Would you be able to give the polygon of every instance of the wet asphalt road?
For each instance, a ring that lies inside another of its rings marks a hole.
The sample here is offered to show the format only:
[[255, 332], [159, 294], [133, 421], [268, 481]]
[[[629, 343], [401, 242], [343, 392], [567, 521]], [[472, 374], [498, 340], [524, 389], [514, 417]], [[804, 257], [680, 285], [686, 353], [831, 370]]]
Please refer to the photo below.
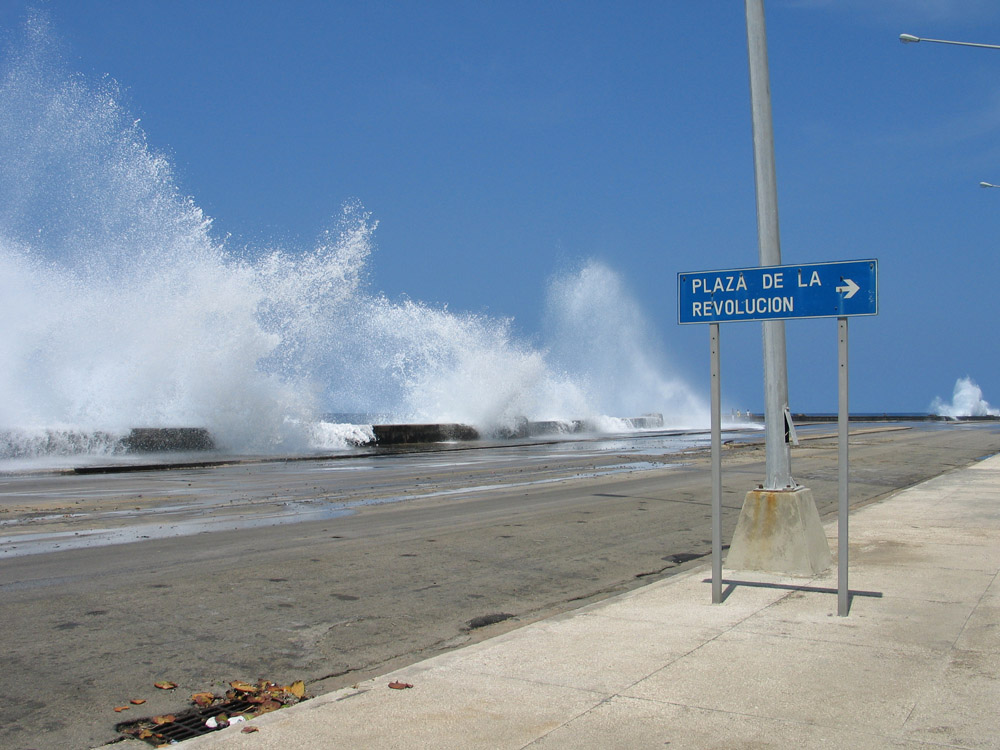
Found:
[[[117, 739], [116, 722], [185, 709], [191, 692], [223, 689], [229, 680], [305, 681], [315, 694], [648, 582], [699, 562], [710, 550], [710, 477], [706, 451], [669, 456], [669, 441], [630, 439], [599, 444], [480, 449], [330, 461], [278, 462], [116, 475], [0, 477], [0, 588], [4, 645], [0, 660], [0, 748], [91, 748]], [[995, 425], [916, 425], [911, 429], [874, 431], [866, 424], [851, 442], [851, 503], [865, 503], [1000, 450], [1000, 429]], [[813, 491], [822, 515], [836, 513], [837, 445], [833, 437], [806, 440], [793, 451], [793, 475]], [[763, 447], [742, 445], [724, 454], [724, 539], [731, 535], [744, 494], [763, 479]], [[498, 614], [513, 615], [499, 624], [470, 629], [476, 618]], [[113, 711], [135, 697], [148, 702], [120, 714]], [[173, 692], [153, 688], [160, 679], [179, 683]]]

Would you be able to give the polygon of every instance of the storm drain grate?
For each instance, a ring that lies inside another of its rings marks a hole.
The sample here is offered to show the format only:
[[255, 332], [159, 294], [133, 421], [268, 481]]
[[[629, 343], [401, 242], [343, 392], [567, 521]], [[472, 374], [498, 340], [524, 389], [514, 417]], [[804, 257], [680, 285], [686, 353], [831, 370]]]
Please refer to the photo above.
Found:
[[260, 705], [244, 700], [232, 700], [201, 709], [193, 709], [178, 715], [173, 715], [172, 720], [164, 721], [168, 716], [148, 718], [116, 725], [116, 731], [128, 736], [143, 740], [154, 746], [162, 746], [204, 735], [226, 727], [235, 721], [243, 721], [260, 713]]
[[283, 686], [263, 679], [254, 684], [238, 681], [229, 682], [230, 688], [223, 697], [207, 692], [193, 694], [190, 698], [196, 707], [177, 714], [166, 714], [118, 724], [115, 729], [125, 736], [142, 740], [157, 747], [162, 747], [200, 736], [307, 699], [304, 682], [298, 681], [289, 686]]

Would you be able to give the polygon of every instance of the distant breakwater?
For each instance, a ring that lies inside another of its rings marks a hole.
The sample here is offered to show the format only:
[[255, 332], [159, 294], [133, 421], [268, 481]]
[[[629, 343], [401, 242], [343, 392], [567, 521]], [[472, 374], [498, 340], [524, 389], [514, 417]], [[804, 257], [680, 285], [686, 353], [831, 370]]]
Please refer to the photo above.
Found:
[[[600, 432], [598, 424], [589, 420], [549, 421], [532, 421], [523, 419], [517, 420], [513, 428], [496, 429], [484, 432], [473, 426], [456, 423], [436, 423], [380, 424], [371, 426], [374, 439], [357, 447], [473, 441], [484, 439], [520, 439], [534, 437]], [[144, 453], [215, 450], [217, 446], [210, 433], [202, 428], [134, 428], [120, 442], [127, 453]], [[662, 428], [664, 423], [661, 413], [620, 420], [623, 428], [629, 430], [649, 430]]]
[[[478, 440], [483, 439], [521, 439], [533, 437], [566, 435], [601, 431], [598, 423], [588, 420], [577, 420], [561, 421], [557, 420], [539, 421], [518, 419], [513, 427], [495, 429], [484, 433], [475, 427], [461, 424], [396, 424], [372, 425], [375, 440], [370, 445], [391, 445]], [[664, 422], [662, 414], [651, 414], [621, 420], [625, 430], [650, 430], [663, 428]]]
[[[136, 427], [123, 432], [64, 430], [41, 430], [32, 432], [19, 430], [0, 430], [0, 457], [9, 459], [43, 455], [59, 455], [89, 453], [105, 455], [207, 452], [219, 450], [220, 446], [209, 430], [201, 427]], [[488, 439], [521, 439], [534, 437], [607, 432], [603, 425], [590, 420], [538, 421], [518, 419], [512, 427], [484, 431], [474, 426], [455, 423], [386, 424], [371, 425], [372, 440], [357, 443], [356, 448], [474, 441]], [[633, 418], [613, 420], [623, 430], [651, 430], [661, 428], [664, 424], [662, 414], [651, 414]]]
[[[138, 427], [123, 433], [97, 432], [89, 433], [44, 431], [30, 437], [19, 431], [0, 431], [0, 458], [17, 458], [30, 455], [84, 452], [97, 452], [106, 455], [123, 454], [200, 453], [220, 450], [217, 442], [208, 429], [197, 427]], [[474, 426], [457, 423], [372, 424], [373, 440], [356, 444], [358, 448], [464, 442], [483, 440], [513, 440], [588, 434], [608, 434], [607, 425], [593, 420], [552, 420], [536, 421], [521, 418], [511, 427], [482, 430]], [[1000, 417], [995, 416], [946, 417], [930, 414], [885, 414], [851, 414], [848, 421], [856, 423], [893, 422], [998, 422]], [[614, 420], [622, 431], [644, 431], [663, 429], [664, 421], [661, 414], [650, 414], [638, 417]], [[837, 422], [837, 414], [812, 414], [798, 413], [792, 415], [796, 424]], [[764, 415], [744, 412], [738, 418], [727, 416], [727, 421], [764, 423]]]

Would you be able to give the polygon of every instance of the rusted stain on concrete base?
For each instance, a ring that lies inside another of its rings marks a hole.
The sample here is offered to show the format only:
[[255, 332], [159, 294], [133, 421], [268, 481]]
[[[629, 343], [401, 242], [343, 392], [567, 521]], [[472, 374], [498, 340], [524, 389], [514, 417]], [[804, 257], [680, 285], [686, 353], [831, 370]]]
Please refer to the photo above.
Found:
[[814, 575], [828, 569], [832, 560], [828, 543], [822, 527], [811, 491], [807, 488], [799, 487], [794, 490], [782, 491], [754, 490], [747, 493], [725, 566], [732, 569], [755, 570], [796, 575]]

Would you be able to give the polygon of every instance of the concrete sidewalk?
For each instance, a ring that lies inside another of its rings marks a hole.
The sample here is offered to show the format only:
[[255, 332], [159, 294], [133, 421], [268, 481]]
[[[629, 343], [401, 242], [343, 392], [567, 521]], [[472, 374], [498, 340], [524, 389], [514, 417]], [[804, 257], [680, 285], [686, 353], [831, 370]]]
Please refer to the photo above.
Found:
[[[836, 568], [814, 580], [725, 571], [727, 599], [712, 606], [709, 565], [643, 588], [494, 638], [185, 743], [189, 748], [464, 748], [832, 748], [1000, 748], [1000, 455], [934, 479], [851, 514], [850, 616], [837, 617]], [[836, 550], [836, 521], [826, 527], [832, 550]], [[412, 689], [388, 689], [392, 680], [413, 684]]]

